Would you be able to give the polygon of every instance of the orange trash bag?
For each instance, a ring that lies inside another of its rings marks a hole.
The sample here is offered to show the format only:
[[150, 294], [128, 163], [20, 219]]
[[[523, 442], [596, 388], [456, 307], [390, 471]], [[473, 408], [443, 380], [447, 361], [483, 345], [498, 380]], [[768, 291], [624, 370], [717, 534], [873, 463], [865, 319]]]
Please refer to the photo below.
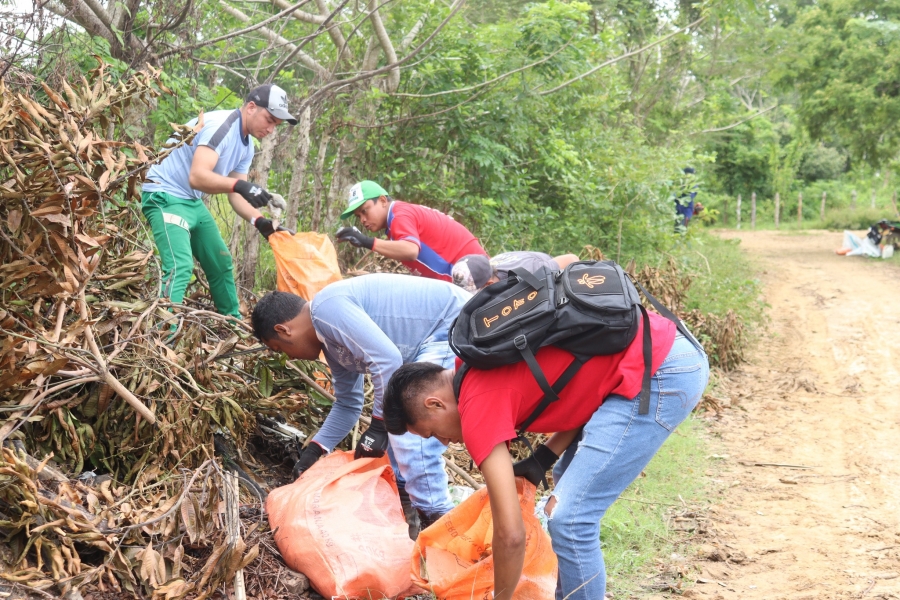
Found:
[[342, 279], [337, 259], [337, 254], [333, 244], [327, 235], [313, 232], [302, 232], [292, 235], [286, 231], [277, 231], [267, 238], [274, 253], [277, 275], [277, 290], [285, 292], [292, 292], [309, 301], [325, 286]]
[[[479, 600], [492, 598], [494, 568], [491, 543], [493, 536], [492, 516], [487, 490], [485, 486], [477, 491], [430, 527], [420, 533], [413, 552], [411, 566], [413, 583], [431, 592], [440, 600]], [[526, 534], [526, 548], [522, 574], [514, 595], [515, 600], [552, 600], [555, 596], [558, 563], [549, 538], [534, 513], [536, 487], [519, 476], [516, 482]]]
[[314, 589], [325, 598], [392, 598], [410, 589], [409, 557], [413, 546], [402, 510], [395, 478], [387, 457], [353, 460], [353, 452], [336, 451], [319, 460], [294, 483], [272, 490], [266, 502], [269, 524], [282, 557], [290, 568], [306, 575]]

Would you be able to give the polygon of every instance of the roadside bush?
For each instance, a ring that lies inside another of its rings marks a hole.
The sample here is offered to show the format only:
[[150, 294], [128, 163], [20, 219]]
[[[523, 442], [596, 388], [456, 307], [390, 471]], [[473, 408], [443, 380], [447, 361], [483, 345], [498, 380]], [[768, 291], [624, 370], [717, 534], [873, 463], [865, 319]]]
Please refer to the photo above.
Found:
[[891, 210], [884, 208], [859, 208], [855, 210], [844, 208], [826, 211], [825, 219], [820, 224], [821, 228], [831, 230], [856, 230], [867, 229], [872, 225], [882, 219], [892, 219]]

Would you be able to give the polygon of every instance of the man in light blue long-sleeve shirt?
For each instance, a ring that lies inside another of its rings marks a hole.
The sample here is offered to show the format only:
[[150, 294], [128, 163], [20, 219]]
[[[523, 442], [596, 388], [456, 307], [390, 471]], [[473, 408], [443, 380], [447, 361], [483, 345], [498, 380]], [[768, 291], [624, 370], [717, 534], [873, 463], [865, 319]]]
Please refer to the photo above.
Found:
[[447, 343], [449, 327], [471, 295], [447, 282], [396, 274], [374, 274], [333, 283], [325, 288], [309, 304], [297, 295], [281, 292], [271, 292], [260, 300], [253, 312], [252, 319], [255, 334], [268, 347], [298, 359], [315, 359], [323, 352], [333, 377], [336, 401], [322, 427], [304, 451], [295, 467], [295, 476], [299, 476], [324, 454], [330, 451], [352, 430], [362, 412], [364, 374], [369, 372], [374, 388], [373, 425], [361, 436], [355, 456], [383, 456], [386, 449], [424, 528], [452, 508], [442, 456], [445, 447], [438, 441], [407, 434], [400, 436], [387, 435], [381, 418], [384, 391], [392, 374], [403, 364], [411, 362], [430, 362], [452, 368], [455, 358]]

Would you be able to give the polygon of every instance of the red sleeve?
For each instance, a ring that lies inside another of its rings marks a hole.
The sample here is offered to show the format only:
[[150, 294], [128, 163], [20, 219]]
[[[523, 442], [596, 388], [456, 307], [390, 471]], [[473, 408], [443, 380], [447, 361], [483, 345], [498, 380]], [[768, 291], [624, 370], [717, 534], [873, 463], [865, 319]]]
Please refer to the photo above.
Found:
[[517, 409], [521, 401], [521, 393], [508, 388], [501, 388], [474, 394], [462, 392], [459, 407], [462, 428], [463, 440], [475, 464], [479, 466], [499, 443], [507, 442], [517, 437], [515, 426]]
[[393, 211], [393, 218], [390, 225], [390, 239], [396, 241], [408, 241], [414, 243], [421, 249], [421, 245], [419, 227], [414, 210], [409, 210], [410, 206], [396, 205], [395, 203]]

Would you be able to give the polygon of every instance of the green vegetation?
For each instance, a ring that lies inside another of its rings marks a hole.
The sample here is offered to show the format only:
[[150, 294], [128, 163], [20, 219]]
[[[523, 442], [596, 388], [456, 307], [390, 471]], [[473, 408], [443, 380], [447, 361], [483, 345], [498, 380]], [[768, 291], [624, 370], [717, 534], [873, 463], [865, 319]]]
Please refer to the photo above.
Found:
[[[710, 495], [703, 476], [710, 464], [705, 422], [694, 416], [684, 422], [666, 442], [644, 471], [644, 475], [630, 485], [607, 513], [601, 523], [601, 537], [606, 564], [609, 590], [618, 598], [649, 592], [649, 587], [661, 581], [647, 578], [659, 562], [667, 563], [674, 552], [684, 556], [690, 551], [682, 533], [672, 530], [671, 517], [687, 512], [704, 503]], [[667, 582], [678, 585], [670, 576], [663, 576]]]

